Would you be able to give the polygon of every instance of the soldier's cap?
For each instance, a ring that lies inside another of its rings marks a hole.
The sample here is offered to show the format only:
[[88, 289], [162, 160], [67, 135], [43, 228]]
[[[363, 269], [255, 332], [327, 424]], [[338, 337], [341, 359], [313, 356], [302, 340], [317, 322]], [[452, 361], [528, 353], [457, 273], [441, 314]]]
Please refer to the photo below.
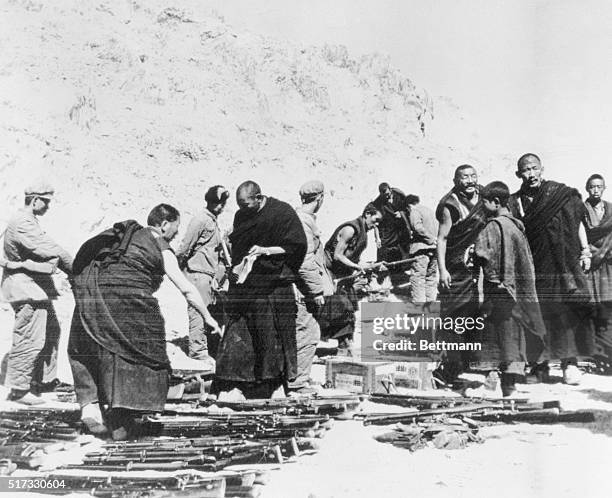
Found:
[[33, 182], [27, 187], [26, 187], [24, 192], [26, 196], [34, 196], [43, 198], [47, 199], [51, 199], [55, 192], [54, 188], [45, 180], [38, 180]]
[[220, 204], [226, 202], [230, 195], [229, 191], [224, 187], [220, 185], [216, 185], [208, 189], [205, 195], [205, 201], [209, 204]]
[[310, 197], [315, 196], [324, 192], [324, 186], [322, 182], [317, 180], [312, 180], [305, 183], [300, 187], [299, 194], [302, 197]]

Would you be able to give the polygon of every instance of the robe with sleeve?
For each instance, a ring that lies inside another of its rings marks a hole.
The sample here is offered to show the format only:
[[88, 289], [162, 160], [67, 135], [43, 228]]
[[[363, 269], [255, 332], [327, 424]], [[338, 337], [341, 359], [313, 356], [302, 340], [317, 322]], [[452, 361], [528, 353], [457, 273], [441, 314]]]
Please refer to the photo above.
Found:
[[161, 411], [166, 400], [170, 363], [166, 352], [165, 325], [158, 301], [153, 295], [160, 287], [165, 272], [162, 252], [170, 249], [168, 243], [150, 227], [141, 227], [134, 219], [119, 223], [84, 243], [78, 252], [73, 265], [75, 308], [71, 326], [68, 349], [78, 402], [81, 406], [93, 402], [99, 402], [114, 408], [149, 411]]
[[604, 201], [604, 213], [600, 220], [590, 203], [585, 202], [586, 212], [584, 218], [584, 222], [592, 256], [591, 267], [589, 275], [589, 282], [594, 298], [596, 302], [612, 302], [612, 203]]
[[254, 245], [265, 247], [279, 246], [285, 250], [285, 254], [268, 256], [262, 255], [256, 259], [248, 276], [242, 284], [232, 282], [228, 291], [227, 302], [228, 324], [218, 351], [216, 377], [222, 382], [249, 383], [278, 380], [286, 381], [295, 378], [297, 372], [296, 333], [295, 319], [297, 310], [292, 285], [306, 254], [307, 240], [299, 218], [291, 206], [272, 197], [267, 197], [264, 206], [252, 216], [239, 210], [236, 214], [230, 239], [234, 264], [239, 264]]
[[[595, 302], [596, 310], [595, 322], [596, 328], [596, 342], [601, 354], [607, 358], [607, 365], [612, 365], [612, 203], [603, 201], [603, 215], [599, 215], [591, 204], [585, 201], [586, 211], [584, 221], [590, 248], [592, 254], [591, 267], [588, 277], [588, 282]], [[609, 366], [608, 372], [612, 370]]]
[[508, 206], [513, 215], [523, 221], [533, 258], [536, 276], [536, 288], [542, 313], [547, 329], [548, 346], [551, 359], [568, 359], [578, 356], [591, 356], [594, 351], [594, 333], [591, 321], [592, 307], [590, 306], [591, 296], [586, 276], [580, 265], [581, 246], [579, 236], [579, 225], [583, 218], [585, 209], [579, 192], [575, 189], [554, 181], [543, 181], [530, 203], [521, 189], [510, 196]]
[[482, 269], [484, 282], [483, 310], [486, 317], [484, 330], [482, 334], [483, 349], [480, 355], [483, 362], [503, 363], [537, 361], [544, 348], [545, 328], [540, 310], [535, 287], [535, 273], [531, 253], [522, 222], [509, 215], [502, 215], [495, 218], [490, 219], [477, 238], [475, 245], [475, 262], [477, 267]]

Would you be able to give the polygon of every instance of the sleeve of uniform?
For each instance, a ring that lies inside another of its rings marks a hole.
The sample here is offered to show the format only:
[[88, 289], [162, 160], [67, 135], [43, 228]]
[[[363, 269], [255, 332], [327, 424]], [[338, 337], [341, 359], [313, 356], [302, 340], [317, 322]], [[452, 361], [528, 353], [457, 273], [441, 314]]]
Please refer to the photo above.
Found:
[[[198, 241], [203, 237], [207, 240], [212, 236], [212, 229], [206, 238], [207, 228], [206, 223], [198, 216], [194, 216], [189, 223], [184, 237], [176, 254], [177, 259], [181, 268], [187, 263], [187, 259], [192, 255], [193, 249]], [[207, 242], [204, 239], [203, 242]]]
[[424, 224], [423, 213], [416, 209], [410, 209], [410, 222], [411, 228], [413, 232], [419, 234], [424, 242], [428, 244], [432, 245], [436, 243], [436, 239], [429, 234], [425, 228]]
[[48, 261], [52, 260], [56, 260], [59, 268], [67, 274], [72, 274], [72, 268], [73, 260], [68, 252], [56, 243], [41, 230], [37, 223], [31, 220], [26, 218], [19, 223], [16, 230], [20, 245], [28, 252], [29, 259]]

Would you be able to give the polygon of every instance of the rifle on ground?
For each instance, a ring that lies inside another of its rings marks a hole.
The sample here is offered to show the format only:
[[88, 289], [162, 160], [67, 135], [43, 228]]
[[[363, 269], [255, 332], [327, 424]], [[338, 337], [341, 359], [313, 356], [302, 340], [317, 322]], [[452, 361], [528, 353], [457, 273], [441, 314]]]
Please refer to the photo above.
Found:
[[470, 417], [477, 413], [490, 411], [495, 409], [499, 409], [499, 405], [489, 404], [471, 404], [471, 405], [447, 408], [397, 413], [367, 414], [363, 417], [363, 425], [386, 425], [396, 423], [406, 423], [417, 422], [431, 419], [436, 416], [455, 415], [470, 415]]
[[231, 436], [242, 435], [249, 439], [267, 438], [271, 433], [276, 437], [314, 437], [322, 430], [329, 428], [329, 417], [325, 415], [312, 415], [290, 416], [275, 414], [261, 415], [261, 412], [240, 412], [242, 413], [208, 414], [204, 416], [144, 416], [143, 421], [143, 429], [146, 434], [158, 436], [185, 437], [218, 436]]
[[65, 483], [65, 487], [58, 491], [51, 488], [36, 490], [43, 493], [62, 494], [69, 492], [86, 492], [93, 496], [115, 498], [120, 497], [141, 498], [164, 498], [178, 495], [208, 498], [221, 498], [225, 496], [240, 497], [259, 497], [261, 485], [266, 484], [269, 470], [277, 467], [272, 465], [256, 465], [234, 466], [212, 475], [193, 470], [151, 473], [134, 471], [112, 472], [71, 469], [58, 470], [45, 475], [45, 479], [61, 481]]
[[241, 401], [227, 402], [216, 400], [208, 400], [200, 401], [200, 405], [205, 406], [210, 406], [214, 405], [224, 408], [229, 408], [237, 412], [250, 412], [265, 411], [279, 414], [294, 415], [298, 415], [302, 418], [305, 414], [326, 415], [331, 417], [340, 415], [347, 411], [356, 409], [362, 400], [360, 396], [352, 394], [350, 395], [322, 396], [305, 395], [279, 399], [253, 399]]
[[8, 444], [20, 442], [47, 442], [76, 440], [80, 433], [80, 422], [78, 422], [78, 412], [72, 411], [30, 410], [22, 411], [6, 411], [0, 412], [0, 441], [4, 444]]
[[560, 408], [560, 402], [556, 400], [537, 402], [529, 402], [528, 398], [482, 398], [476, 397], [424, 395], [411, 394], [383, 393], [374, 393], [370, 395], [370, 401], [375, 403], [395, 405], [416, 408], [420, 410], [426, 409], [445, 408], [464, 405], [481, 403], [496, 404], [501, 408], [524, 411], [529, 410], [553, 408]]
[[[206, 498], [223, 498], [231, 489], [244, 483], [249, 484], [248, 474], [243, 472], [244, 480], [238, 472], [225, 475], [209, 475], [195, 471], [186, 471], [150, 474], [142, 472], [127, 472], [115, 473], [98, 471], [89, 473], [74, 469], [62, 469], [45, 475], [45, 479], [61, 482], [65, 485], [61, 489], [45, 488], [36, 489], [38, 493], [65, 494], [71, 492], [86, 492], [93, 496], [114, 498], [119, 497], [166, 497], [178, 495], [185, 496], [196, 496]], [[249, 488], [256, 483], [256, 479], [251, 479], [252, 484]]]

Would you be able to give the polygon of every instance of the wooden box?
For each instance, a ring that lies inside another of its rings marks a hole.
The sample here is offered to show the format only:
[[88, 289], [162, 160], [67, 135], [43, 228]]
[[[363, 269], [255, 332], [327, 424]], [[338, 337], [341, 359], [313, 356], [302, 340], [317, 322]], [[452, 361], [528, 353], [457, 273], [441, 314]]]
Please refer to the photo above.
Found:
[[395, 368], [394, 364], [390, 362], [368, 362], [354, 361], [347, 359], [334, 358], [326, 360], [326, 380], [328, 384], [337, 389], [345, 390], [352, 393], [386, 393], [388, 391], [385, 385], [393, 384], [394, 380]]

